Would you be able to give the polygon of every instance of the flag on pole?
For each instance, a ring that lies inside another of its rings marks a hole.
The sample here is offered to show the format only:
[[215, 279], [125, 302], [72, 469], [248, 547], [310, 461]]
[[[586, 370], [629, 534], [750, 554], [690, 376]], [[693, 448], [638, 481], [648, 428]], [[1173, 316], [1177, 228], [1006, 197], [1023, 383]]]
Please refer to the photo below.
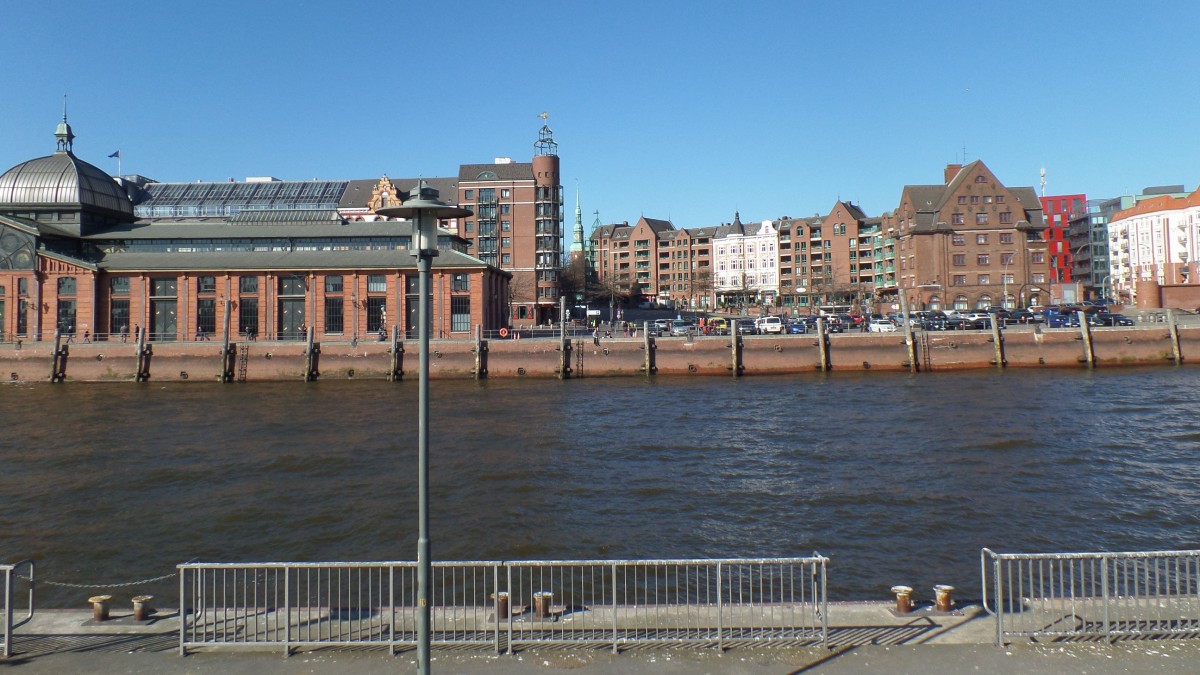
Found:
[[110, 158], [120, 158], [120, 150], [118, 150], [113, 153], [107, 156]]

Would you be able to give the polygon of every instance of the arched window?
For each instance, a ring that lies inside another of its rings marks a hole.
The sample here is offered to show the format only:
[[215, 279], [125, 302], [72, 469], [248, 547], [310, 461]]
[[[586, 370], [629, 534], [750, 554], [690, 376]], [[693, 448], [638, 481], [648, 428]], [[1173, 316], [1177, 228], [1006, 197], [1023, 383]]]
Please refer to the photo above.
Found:
[[985, 310], [992, 306], [992, 297], [988, 294], [982, 294], [978, 299], [976, 305], [976, 309], [981, 310]]
[[959, 311], [968, 310], [969, 308], [969, 303], [968, 298], [964, 295], [957, 295], [954, 300], [954, 309]]
[[1009, 294], [1004, 297], [1003, 305], [1005, 309], [1011, 310], [1016, 308], [1016, 303], [1014, 295]]
[[937, 311], [941, 310], [941, 299], [939, 295], [935, 294], [929, 298], [928, 306], [929, 310], [933, 311]]

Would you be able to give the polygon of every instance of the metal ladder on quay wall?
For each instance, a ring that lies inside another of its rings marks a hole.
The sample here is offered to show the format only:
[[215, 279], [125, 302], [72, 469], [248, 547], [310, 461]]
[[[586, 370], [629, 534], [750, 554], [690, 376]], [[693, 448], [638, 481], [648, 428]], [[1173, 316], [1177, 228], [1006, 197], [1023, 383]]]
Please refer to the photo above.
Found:
[[237, 382], [242, 383], [246, 382], [247, 378], [249, 351], [249, 346], [243, 346], [240, 350], [238, 356], [238, 361]]
[[931, 371], [933, 368], [930, 356], [931, 348], [929, 336], [927, 330], [921, 330], [918, 334], [918, 348], [920, 352], [920, 371]]

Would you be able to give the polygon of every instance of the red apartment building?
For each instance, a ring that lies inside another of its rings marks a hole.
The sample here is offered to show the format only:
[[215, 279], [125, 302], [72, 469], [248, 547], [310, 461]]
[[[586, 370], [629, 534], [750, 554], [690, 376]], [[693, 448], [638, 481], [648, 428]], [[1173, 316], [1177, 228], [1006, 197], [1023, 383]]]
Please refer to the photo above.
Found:
[[1069, 222], [1072, 215], [1085, 213], [1087, 200], [1084, 194], [1043, 196], [1040, 199], [1046, 224], [1045, 234], [1046, 244], [1046, 272], [1051, 283], [1073, 283], [1072, 272], [1074, 253], [1070, 247]]

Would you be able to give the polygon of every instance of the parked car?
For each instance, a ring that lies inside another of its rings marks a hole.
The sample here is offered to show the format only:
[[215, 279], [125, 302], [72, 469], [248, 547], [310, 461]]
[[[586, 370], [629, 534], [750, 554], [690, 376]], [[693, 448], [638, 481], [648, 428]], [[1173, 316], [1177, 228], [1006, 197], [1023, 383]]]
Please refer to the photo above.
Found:
[[885, 333], [896, 332], [896, 325], [889, 320], [881, 317], [882, 318], [872, 318], [868, 325], [868, 332], [877, 333]]
[[660, 318], [653, 321], [653, 330], [660, 336], [668, 335], [671, 329], [672, 319]]
[[807, 334], [812, 328], [808, 322], [802, 319], [794, 319], [787, 324], [786, 329], [789, 334]]
[[735, 321], [738, 333], [745, 335], [753, 335], [757, 334], [755, 322], [753, 319], [743, 318]]
[[755, 320], [755, 326], [757, 334], [782, 334], [784, 329], [782, 319], [777, 316], [765, 316]]
[[705, 334], [714, 335], [729, 335], [729, 323], [727, 319], [719, 317], [706, 319]]
[[673, 336], [685, 336], [693, 333], [694, 327], [690, 321], [682, 320], [671, 320], [670, 335]]
[[[1043, 319], [1047, 328], [1055, 328], [1066, 327], [1070, 319], [1074, 316], [1056, 312], [1045, 312], [1043, 315]], [[1076, 321], [1075, 326], [1078, 327], [1078, 322]]]
[[1095, 326], [1133, 326], [1135, 321], [1131, 318], [1119, 313], [1099, 312], [1089, 316], [1089, 322]]
[[1039, 322], [1039, 317], [1028, 310], [1022, 309], [1017, 309], [1010, 312], [1007, 321], [1014, 324], [1030, 324]]

